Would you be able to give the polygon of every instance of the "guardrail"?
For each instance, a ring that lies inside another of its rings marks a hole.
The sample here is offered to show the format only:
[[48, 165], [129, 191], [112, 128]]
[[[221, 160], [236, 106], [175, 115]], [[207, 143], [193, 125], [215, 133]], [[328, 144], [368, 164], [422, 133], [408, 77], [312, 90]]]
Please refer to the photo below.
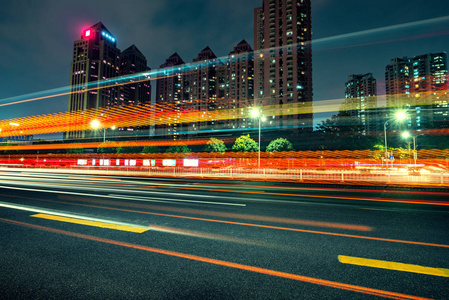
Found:
[[[449, 172], [445, 171], [439, 171], [431, 172], [427, 170], [413, 171], [392, 168], [388, 169], [359, 170], [323, 169], [287, 169], [265, 168], [233, 168], [229, 167], [223, 168], [179, 167], [115, 167], [69, 166], [65, 168], [32, 168], [36, 171], [81, 174], [109, 175], [132, 176], [159, 177], [194, 178], [207, 179], [238, 180], [263, 181], [298, 182], [305, 182], [362, 185], [386, 185], [419, 186], [425, 187], [430, 186], [449, 187]], [[6, 169], [14, 169], [23, 170], [26, 166], [12, 168], [12, 166], [2, 166]]]
[[357, 170], [322, 170], [300, 169], [285, 169], [255, 168], [251, 169], [237, 168], [223, 168], [219, 169], [209, 168], [148, 168], [148, 172], [147, 176], [170, 177], [188, 177], [251, 180], [282, 181], [296, 181], [300, 182], [315, 181], [337, 182], [342, 183], [348, 182], [355, 183], [359, 182], [377, 184], [389, 183], [394, 184], [400, 184], [439, 185], [449, 185], [449, 172], [444, 172], [426, 173], [404, 171], [392, 169], [392, 170], [361, 171]]

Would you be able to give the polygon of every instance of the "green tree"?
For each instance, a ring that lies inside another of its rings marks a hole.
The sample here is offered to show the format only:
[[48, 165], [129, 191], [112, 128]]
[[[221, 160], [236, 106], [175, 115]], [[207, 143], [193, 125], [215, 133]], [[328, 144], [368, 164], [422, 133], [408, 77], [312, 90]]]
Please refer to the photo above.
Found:
[[105, 142], [100, 144], [97, 148], [97, 153], [101, 153], [105, 154], [110, 153], [114, 153], [116, 152], [116, 148], [115, 147], [111, 147], [112, 143], [113, 142], [107, 141]]
[[160, 153], [161, 151], [161, 149], [157, 146], [144, 146], [142, 152], [143, 153]]
[[320, 122], [323, 123], [317, 126], [317, 131], [322, 133], [328, 136], [332, 136], [336, 137], [341, 136], [347, 134], [357, 134], [363, 130], [363, 126], [360, 124], [358, 119], [345, 111], [340, 111], [338, 114], [334, 115], [329, 119]]
[[345, 111], [340, 111], [339, 113], [324, 121], [321, 121], [321, 124], [317, 126], [316, 134], [320, 137], [320, 143], [323, 148], [337, 150], [341, 150], [372, 149], [374, 145], [375, 145], [382, 141], [377, 136], [364, 136], [362, 132], [364, 128], [359, 119]]
[[291, 142], [284, 138], [278, 138], [278, 139], [271, 141], [267, 147], [266, 146], [266, 150], [267, 152], [282, 151], [292, 151], [294, 150], [293, 146]]
[[210, 138], [205, 147], [204, 150], [208, 152], [217, 152], [224, 153], [227, 149], [223, 141], [215, 138]]
[[84, 152], [84, 148], [70, 148], [72, 149], [67, 149], [67, 154], [83, 154]]
[[233, 146], [232, 145], [232, 150], [238, 152], [256, 152], [259, 150], [258, 145], [254, 140], [250, 138], [249, 134], [247, 135], [243, 135], [236, 139], [236, 140]]
[[125, 147], [121, 147], [121, 146], [116, 148], [116, 152], [117, 154], [124, 153], [141, 153], [142, 149], [142, 147], [137, 146]]
[[181, 144], [179, 145], [174, 145], [169, 147], [166, 151], [166, 153], [189, 153], [192, 151], [186, 146], [188, 145]]
[[374, 145], [373, 148], [375, 148], [375, 153], [374, 151], [371, 157], [372, 158], [377, 159], [381, 158], [385, 156], [385, 149], [384, 145], [380, 144], [376, 144], [378, 145]]

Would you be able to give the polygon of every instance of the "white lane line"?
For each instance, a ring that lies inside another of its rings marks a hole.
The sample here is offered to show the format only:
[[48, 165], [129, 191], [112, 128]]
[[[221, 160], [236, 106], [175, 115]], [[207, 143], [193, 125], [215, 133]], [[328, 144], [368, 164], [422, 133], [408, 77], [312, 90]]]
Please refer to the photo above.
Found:
[[[113, 195], [115, 194], [106, 195], [90, 194], [86, 193], [68, 192], [63, 191], [45, 190], [35, 189], [14, 187], [4, 186], [0, 186], [0, 188], [12, 189], [17, 190], [29, 191], [46, 192], [51, 193], [64, 194], [84, 196], [94, 197], [109, 198], [121, 199], [145, 201], [150, 202], [159, 202], [177, 204], [182, 204], [176, 202], [187, 202], [205, 204], [221, 205], [236, 206], [246, 206], [246, 204], [232, 203], [213, 202], [205, 201], [185, 200], [162, 198], [153, 197], [143, 198], [139, 199], [131, 196], [123, 195]], [[94, 189], [97, 190], [102, 190], [111, 191], [106, 189]]]
[[[226, 205], [241, 206], [246, 206], [246, 204], [225, 203], [218, 202], [200, 201], [191, 200], [171, 199], [167, 199], [168, 202], [169, 201], [182, 202], [186, 202], [206, 204]], [[131, 196], [126, 196], [125, 195], [126, 199], [133, 200], [146, 201], [147, 198]], [[120, 197], [124, 198], [123, 196], [114, 194], [108, 194], [114, 197]], [[150, 199], [165, 199], [167, 198], [159, 198], [153, 197]]]
[[36, 213], [41, 213], [60, 216], [64, 217], [73, 218], [91, 221], [95, 222], [99, 222], [113, 224], [123, 226], [135, 227], [149, 230], [149, 226], [143, 226], [129, 223], [121, 222], [114, 221], [106, 219], [95, 218], [79, 215], [72, 214], [54, 210], [44, 209], [36, 207], [17, 204], [13, 204], [5, 202], [0, 202], [0, 207], [4, 207], [14, 209]]

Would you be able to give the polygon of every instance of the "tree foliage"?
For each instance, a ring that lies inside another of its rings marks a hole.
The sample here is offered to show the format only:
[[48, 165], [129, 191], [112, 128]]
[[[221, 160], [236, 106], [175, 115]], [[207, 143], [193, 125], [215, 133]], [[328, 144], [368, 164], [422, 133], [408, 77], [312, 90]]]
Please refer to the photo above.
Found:
[[267, 147], [266, 146], [266, 150], [267, 152], [282, 151], [292, 151], [294, 150], [293, 146], [291, 142], [284, 138], [278, 138], [278, 139], [271, 141]]
[[84, 148], [73, 148], [71, 149], [67, 149], [67, 153], [70, 154], [83, 154], [84, 152]]
[[157, 146], [144, 146], [142, 152], [143, 153], [160, 153], [161, 151], [161, 149]]
[[205, 147], [204, 150], [208, 152], [215, 152], [224, 153], [227, 149], [225, 144], [224, 141], [221, 140], [216, 138], [210, 138]]
[[187, 147], [189, 146], [182, 144], [178, 144], [180, 145], [174, 145], [169, 147], [166, 151], [166, 153], [189, 153], [192, 151]]
[[236, 139], [236, 140], [233, 146], [232, 145], [232, 150], [236, 152], [256, 152], [259, 150], [258, 145], [254, 140], [250, 138], [249, 134], [247, 135], [243, 135]]
[[356, 134], [362, 131], [363, 127], [359, 122], [357, 118], [351, 115], [345, 111], [341, 111], [337, 114], [332, 116], [331, 118], [321, 122], [317, 127], [317, 131], [330, 136], [336, 136], [336, 137], [345, 135], [350, 134]]
[[109, 141], [107, 141], [105, 142], [100, 144], [97, 148], [97, 153], [107, 154], [110, 153], [116, 153], [116, 147], [111, 147], [109, 146], [113, 143]]
[[137, 146], [127, 147], [122, 147], [120, 146], [116, 148], [116, 152], [117, 154], [124, 153], [141, 153], [142, 151], [142, 147]]
[[357, 150], [372, 149], [377, 144], [382, 143], [382, 139], [377, 136], [362, 135], [363, 126], [357, 117], [351, 115], [345, 111], [340, 111], [339, 113], [324, 121], [321, 121], [321, 124], [317, 126], [317, 130], [316, 132], [320, 139], [319, 141], [321, 149], [344, 150]]

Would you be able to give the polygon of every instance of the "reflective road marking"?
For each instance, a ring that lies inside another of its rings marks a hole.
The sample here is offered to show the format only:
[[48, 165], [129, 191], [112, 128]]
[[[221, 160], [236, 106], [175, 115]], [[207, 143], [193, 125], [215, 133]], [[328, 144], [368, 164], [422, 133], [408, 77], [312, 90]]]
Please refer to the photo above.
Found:
[[423, 274], [437, 276], [445, 277], [449, 277], [449, 269], [428, 267], [416, 265], [393, 262], [380, 260], [369, 259], [354, 257], [339, 255], [338, 259], [341, 263], [348, 264], [370, 267], [401, 271]]
[[118, 230], [138, 233], [142, 233], [149, 230], [149, 227], [148, 229], [136, 227], [120, 225], [111, 223], [100, 222], [73, 218], [64, 217], [52, 215], [42, 214], [31, 215], [31, 217], [41, 218], [51, 220], [66, 222], [71, 223], [91, 226], [104, 228]]
[[193, 255], [184, 253], [161, 249], [135, 244], [108, 239], [51, 228], [22, 222], [0, 218], [0, 222], [5, 222], [17, 225], [46, 231], [84, 239], [94, 241], [150, 252], [201, 262], [233, 268], [272, 276], [304, 282], [325, 286], [361, 293], [394, 299], [413, 299], [417, 300], [430, 299], [421, 297], [393, 292], [343, 283], [333, 281], [310, 277], [289, 273], [268, 269], [221, 260]]

